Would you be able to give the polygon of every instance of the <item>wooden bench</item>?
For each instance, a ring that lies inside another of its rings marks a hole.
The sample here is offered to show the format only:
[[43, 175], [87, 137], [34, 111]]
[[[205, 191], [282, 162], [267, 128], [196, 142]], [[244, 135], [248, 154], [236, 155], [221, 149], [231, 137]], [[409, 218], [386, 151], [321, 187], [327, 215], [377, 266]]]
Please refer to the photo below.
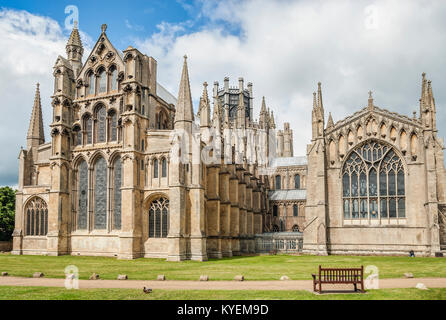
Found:
[[319, 265], [319, 271], [318, 275], [312, 274], [313, 280], [314, 291], [317, 292], [322, 293], [322, 284], [354, 284], [355, 293], [357, 290], [357, 285], [360, 284], [361, 286], [361, 292], [365, 293], [364, 288], [364, 279], [363, 277], [364, 273], [364, 269], [362, 265], [361, 268], [323, 268]]

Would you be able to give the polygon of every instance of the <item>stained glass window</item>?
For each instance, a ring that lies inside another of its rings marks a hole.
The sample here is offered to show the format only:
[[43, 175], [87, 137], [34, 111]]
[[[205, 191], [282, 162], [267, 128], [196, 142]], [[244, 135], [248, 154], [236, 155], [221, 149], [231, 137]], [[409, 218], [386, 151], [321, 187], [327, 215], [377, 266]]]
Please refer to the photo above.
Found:
[[84, 120], [84, 126], [86, 134], [86, 142], [87, 144], [91, 144], [92, 142], [92, 125], [93, 125], [91, 116], [87, 115]]
[[154, 178], [158, 178], [159, 176], [159, 163], [157, 159], [156, 158], [153, 162], [153, 166]]
[[164, 198], [160, 198], [154, 201], [153, 201], [149, 210], [149, 227], [148, 231], [149, 238], [167, 238], [169, 231], [169, 200]]
[[82, 161], [78, 168], [78, 205], [77, 224], [77, 228], [81, 230], [87, 229], [88, 205], [88, 188], [89, 190], [88, 181], [88, 166], [86, 161]]
[[88, 95], [94, 95], [95, 93], [95, 77], [93, 73], [91, 71], [88, 77], [89, 86], [88, 87]]
[[106, 229], [107, 225], [107, 164], [104, 158], [100, 157], [95, 163], [94, 174], [95, 178], [94, 191], [94, 229]]
[[117, 141], [117, 116], [116, 112], [113, 111], [110, 115], [109, 121], [110, 121], [109, 127], [110, 129], [110, 141]]
[[374, 141], [371, 141], [364, 144], [353, 151], [345, 163], [342, 175], [344, 219], [388, 219], [405, 218], [405, 174], [402, 160], [393, 149]]
[[28, 202], [25, 208], [26, 216], [26, 236], [46, 236], [48, 231], [48, 208], [46, 202], [40, 198], [35, 198]]
[[122, 170], [121, 159], [117, 158], [114, 162], [113, 171], [113, 177], [114, 181], [113, 186], [114, 190], [113, 191], [113, 204], [114, 224], [114, 229], [121, 230], [121, 215], [122, 195], [121, 191], [122, 181]]

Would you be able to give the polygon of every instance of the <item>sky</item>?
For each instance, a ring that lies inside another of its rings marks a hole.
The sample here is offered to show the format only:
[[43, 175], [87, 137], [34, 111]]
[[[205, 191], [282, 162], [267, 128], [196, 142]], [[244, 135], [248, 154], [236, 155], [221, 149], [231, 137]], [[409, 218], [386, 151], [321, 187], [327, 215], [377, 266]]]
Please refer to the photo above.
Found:
[[432, 82], [437, 108], [439, 135], [445, 137], [446, 71], [446, 1], [440, 0], [405, 1], [401, 0], [261, 0], [129, 1], [38, 1], [0, 0], [0, 92], [2, 117], [0, 117], [0, 148], [3, 154], [0, 164], [0, 185], [17, 186], [18, 156], [21, 146], [26, 146], [26, 137], [34, 96], [36, 82], [40, 83], [46, 138], [49, 142], [49, 126], [52, 114], [50, 102], [53, 85], [53, 67], [58, 55], [65, 56], [65, 45], [72, 28], [74, 20], [78, 20], [82, 38], [85, 47], [84, 60], [100, 34], [102, 24], [108, 24], [107, 35], [118, 50], [125, 50], [130, 44], [158, 61], [158, 81], [174, 95], [178, 92], [183, 56], [187, 53], [194, 105], [197, 109], [203, 82], [222, 84], [225, 76], [231, 77], [231, 85], [237, 86], [239, 76], [254, 84], [254, 114], [258, 115], [263, 95], [267, 104], [274, 112], [279, 128], [289, 121], [294, 132], [294, 156], [304, 156], [311, 137], [311, 118], [312, 98], [318, 82], [322, 82], [326, 119], [331, 111], [335, 122], [367, 106], [368, 92], [372, 90], [376, 106], [410, 116], [415, 111], [419, 111], [418, 101], [421, 93], [421, 75], [424, 71]]

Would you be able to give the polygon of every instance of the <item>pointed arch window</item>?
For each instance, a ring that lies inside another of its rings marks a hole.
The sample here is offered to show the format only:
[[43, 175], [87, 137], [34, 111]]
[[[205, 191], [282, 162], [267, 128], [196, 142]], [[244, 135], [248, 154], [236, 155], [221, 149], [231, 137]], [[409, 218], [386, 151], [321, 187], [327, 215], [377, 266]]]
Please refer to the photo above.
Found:
[[300, 189], [301, 187], [301, 182], [300, 175], [298, 174], [296, 174], [294, 178], [295, 189]]
[[94, 95], [95, 93], [95, 78], [94, 73], [90, 71], [90, 73], [88, 75], [88, 86], [87, 95]]
[[281, 176], [279, 175], [278, 174], [275, 178], [275, 188], [276, 190], [280, 190], [281, 188]]
[[73, 129], [73, 145], [76, 146], [82, 145], [82, 132], [80, 127], [79, 126], [75, 126]]
[[113, 110], [111, 111], [110, 111], [108, 120], [109, 122], [109, 126], [108, 124], [109, 130], [109, 141], [116, 141], [118, 140], [117, 127], [117, 115], [115, 111]]
[[121, 191], [122, 183], [122, 165], [121, 158], [117, 157], [115, 160], [113, 166], [113, 218], [114, 222], [113, 227], [117, 230], [121, 229], [121, 220], [122, 212], [121, 214], [122, 206], [122, 195]]
[[96, 141], [100, 143], [106, 141], [106, 111], [105, 106], [102, 105], [97, 108], [96, 118], [97, 116], [97, 136]]
[[84, 118], [84, 122], [85, 134], [86, 144], [92, 144], [92, 132], [93, 132], [92, 128], [93, 124], [92, 119], [90, 115], [86, 115]]
[[154, 178], [158, 178], [159, 176], [159, 163], [158, 159], [154, 159], [153, 164], [153, 176]]
[[103, 93], [107, 92], [107, 81], [106, 72], [104, 68], [102, 68], [99, 70], [98, 81], [98, 93]]
[[167, 161], [164, 157], [161, 161], [162, 175], [163, 178], [167, 177]]
[[89, 184], [88, 173], [88, 167], [87, 163], [84, 159], [78, 166], [78, 185], [77, 187], [78, 191], [78, 195], [77, 200], [78, 200], [77, 223], [77, 229], [84, 230], [88, 228], [87, 222], [88, 218], [88, 197], [89, 187], [88, 182]]
[[110, 90], [112, 91], [116, 91], [118, 87], [118, 72], [115, 66], [113, 66], [110, 70]]
[[149, 238], [167, 238], [169, 231], [169, 201], [165, 198], [159, 198], [151, 203], [149, 211], [149, 223], [148, 230]]
[[26, 220], [26, 236], [46, 236], [48, 232], [48, 208], [46, 202], [40, 198], [35, 198], [28, 202], [25, 208]]
[[96, 162], [94, 168], [94, 228], [98, 230], [102, 230], [107, 228], [107, 163], [103, 157], [99, 157]]
[[398, 219], [406, 217], [405, 198], [405, 173], [402, 160], [391, 147], [385, 145], [375, 141], [371, 141], [362, 145], [354, 150], [346, 161], [344, 165], [342, 177], [344, 213], [344, 219], [359, 219], [363, 220], [374, 219]]
[[296, 204], [294, 205], [293, 206], [293, 215], [294, 217], [298, 217], [298, 205]]

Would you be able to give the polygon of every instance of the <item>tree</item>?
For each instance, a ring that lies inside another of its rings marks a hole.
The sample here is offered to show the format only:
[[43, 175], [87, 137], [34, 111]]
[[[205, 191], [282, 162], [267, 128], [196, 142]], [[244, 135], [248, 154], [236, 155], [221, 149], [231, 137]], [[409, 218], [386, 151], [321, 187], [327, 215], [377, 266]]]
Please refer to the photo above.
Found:
[[0, 190], [0, 241], [10, 241], [12, 237], [12, 234], [14, 230], [15, 222], [15, 191], [9, 187], [2, 187]]

